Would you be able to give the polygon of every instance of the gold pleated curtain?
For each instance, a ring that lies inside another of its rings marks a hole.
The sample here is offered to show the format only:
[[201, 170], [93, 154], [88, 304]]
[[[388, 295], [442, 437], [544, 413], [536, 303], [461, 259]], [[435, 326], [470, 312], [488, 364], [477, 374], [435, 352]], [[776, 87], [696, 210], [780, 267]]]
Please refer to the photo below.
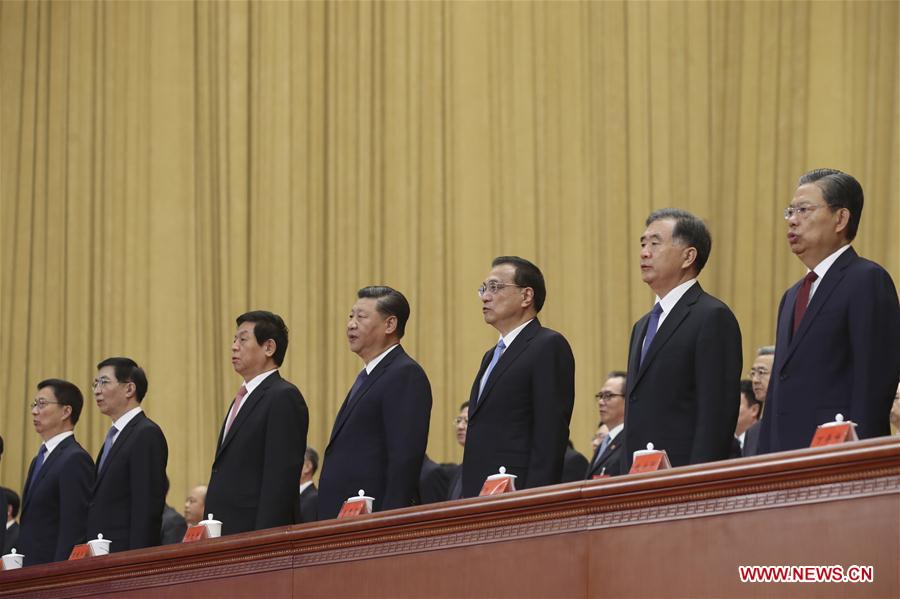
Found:
[[413, 306], [404, 346], [426, 369], [435, 393], [428, 452], [440, 462], [461, 459], [450, 425], [496, 332], [483, 323], [476, 290], [497, 254], [518, 254], [534, 260], [545, 272], [549, 298], [540, 319], [569, 338], [578, 363], [572, 441], [585, 454], [598, 417], [593, 397], [609, 370], [624, 368], [630, 327], [652, 304], [638, 270], [638, 239], [649, 211], [666, 206], [685, 207], [706, 219], [715, 243], [701, 284], [732, 306], [741, 324], [747, 366], [756, 347], [772, 342], [779, 295], [804, 272], [786, 246], [782, 213], [802, 172], [823, 165], [847, 170], [862, 182], [867, 198], [856, 250], [884, 265], [897, 281], [900, 268], [900, 6], [895, 2], [0, 2], [0, 219], [0, 433], [6, 440], [0, 483], [18, 490], [39, 443], [27, 407], [41, 378], [63, 377], [76, 382], [89, 397], [76, 435], [91, 453], [99, 449], [109, 422], [99, 414], [88, 391], [97, 361], [111, 355], [130, 355], [147, 369], [151, 386], [143, 407], [162, 427], [169, 441], [170, 503], [179, 505], [188, 487], [207, 479], [219, 426], [239, 383], [228, 362], [236, 315], [260, 307], [283, 314], [292, 332], [283, 374], [300, 387], [311, 409], [310, 444], [322, 450], [339, 406], [362, 363], [348, 350], [343, 328], [358, 287], [382, 282], [404, 291]]

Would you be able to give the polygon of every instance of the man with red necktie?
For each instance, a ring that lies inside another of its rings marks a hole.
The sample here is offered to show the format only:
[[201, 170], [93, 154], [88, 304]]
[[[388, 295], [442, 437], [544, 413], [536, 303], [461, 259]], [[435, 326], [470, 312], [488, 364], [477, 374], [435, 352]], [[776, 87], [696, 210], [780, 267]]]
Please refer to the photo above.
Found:
[[815, 169], [802, 176], [790, 206], [785, 211], [789, 247], [808, 270], [807, 274], [784, 294], [779, 304], [775, 355], [759, 437], [759, 454], [808, 447], [818, 425], [834, 420], [837, 413], [857, 424], [856, 432], [860, 439], [889, 434], [889, 413], [900, 370], [900, 311], [895, 285], [884, 267], [858, 256], [850, 245], [858, 230], [864, 200], [863, 187], [850, 175], [834, 169]]
[[298, 388], [280, 376], [278, 369], [282, 364], [288, 347], [288, 329], [280, 316], [267, 311], [250, 311], [236, 318], [238, 327], [232, 345], [232, 367], [243, 379], [223, 423], [218, 440], [207, 491], [205, 511], [221, 521], [223, 535], [293, 524], [298, 480], [302, 467], [309, 423], [307, 406]]

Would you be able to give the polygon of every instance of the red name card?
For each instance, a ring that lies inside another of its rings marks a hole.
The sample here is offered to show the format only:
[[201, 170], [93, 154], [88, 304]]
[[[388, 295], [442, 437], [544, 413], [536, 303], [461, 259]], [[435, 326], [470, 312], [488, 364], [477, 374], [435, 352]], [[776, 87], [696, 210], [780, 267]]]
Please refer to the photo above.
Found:
[[491, 479], [490, 478], [486, 480], [478, 496], [489, 496], [501, 494], [513, 491], [512, 479], [504, 476], [503, 478]]
[[657, 471], [667, 469], [671, 467], [667, 455], [664, 451], [654, 451], [643, 453], [635, 456], [629, 474]]
[[83, 559], [90, 556], [90, 549], [89, 545], [85, 543], [86, 544], [81, 544], [75, 545], [70, 553], [68, 560], [76, 560]]
[[345, 501], [338, 515], [338, 519], [349, 517], [356, 516], [368, 513], [366, 501]]
[[846, 442], [858, 440], [854, 427], [852, 422], [843, 422], [835, 424], [820, 425], [817, 429], [812, 440], [810, 447], [815, 447], [839, 444]]
[[208, 532], [206, 526], [197, 524], [188, 528], [182, 540], [182, 543], [187, 543], [207, 539], [208, 537]]
[[592, 476], [592, 480], [595, 480], [609, 478], [612, 476], [605, 474], [597, 474]]

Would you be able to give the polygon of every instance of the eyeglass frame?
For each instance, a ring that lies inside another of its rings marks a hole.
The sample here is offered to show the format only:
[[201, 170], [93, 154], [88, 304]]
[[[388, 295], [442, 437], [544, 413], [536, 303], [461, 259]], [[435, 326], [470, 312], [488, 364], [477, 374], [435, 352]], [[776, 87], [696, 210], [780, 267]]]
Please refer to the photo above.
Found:
[[748, 374], [748, 378], [761, 377], [771, 375], [771, 370], [763, 370], [751, 368]]
[[795, 206], [790, 205], [784, 209], [783, 215], [785, 222], [795, 215], [800, 219], [804, 219], [815, 210], [822, 207], [831, 208], [833, 212], [834, 210], [844, 208], [843, 206], [832, 206], [828, 204], [819, 204], [806, 203]]
[[458, 416], [454, 418], [453, 417], [453, 422], [454, 426], [458, 426], [463, 423], [468, 424], [468, 418], [459, 416]]
[[90, 385], [91, 390], [94, 391], [99, 387], [105, 387], [109, 384], [113, 383], [118, 384], [129, 383], [134, 381], [119, 381], [115, 380], [105, 377], [101, 377], [94, 380]]
[[[526, 288], [528, 286], [523, 286], [512, 283], [505, 283], [498, 281], [488, 281], [487, 283], [483, 283], [480, 287], [475, 290], [481, 299], [487, 293], [494, 295], [498, 293], [507, 287]], [[492, 286], [495, 289], [491, 289]]]
[[30, 409], [33, 410], [38, 407], [38, 411], [41, 411], [49, 405], [51, 404], [62, 405], [60, 401], [49, 401], [41, 399], [39, 400], [35, 399], [30, 402]]
[[599, 392], [595, 395], [595, 399], [598, 403], [601, 401], [608, 402], [614, 397], [625, 397], [625, 394], [619, 393], [603, 392]]

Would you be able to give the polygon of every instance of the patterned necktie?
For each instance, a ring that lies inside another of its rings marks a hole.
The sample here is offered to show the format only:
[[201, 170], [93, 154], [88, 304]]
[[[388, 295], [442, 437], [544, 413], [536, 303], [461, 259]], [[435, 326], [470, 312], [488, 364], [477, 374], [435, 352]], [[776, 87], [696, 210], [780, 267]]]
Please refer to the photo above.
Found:
[[42, 444], [40, 448], [37, 456], [35, 460], [35, 465], [30, 479], [29, 479], [27, 487], [30, 487], [37, 478], [39, 472], [44, 464], [47, 451], [46, 445]]
[[223, 436], [223, 442], [227, 435], [236, 417], [244, 398], [248, 392], [246, 386], [242, 384], [235, 398], [228, 418]]
[[657, 332], [660, 316], [663, 311], [660, 303], [657, 302], [652, 309], [641, 353], [639, 365], [643, 362], [645, 356]]
[[366, 380], [368, 375], [367, 371], [364, 367], [357, 377], [348, 394], [347, 404], [351, 403], [350, 402], [355, 396], [359, 389]]
[[812, 283], [819, 277], [814, 271], [810, 271], [804, 279], [798, 293], [794, 307], [794, 318], [792, 335], [796, 334], [807, 308], [809, 302]]
[[506, 347], [506, 346], [502, 338], [500, 340], [495, 348], [492, 359], [487, 368], [481, 380], [478, 396], [479, 401], [488, 380], [493, 370], [494, 369]]
[[111, 426], [107, 434], [104, 442], [103, 449], [100, 460], [98, 468], [98, 472], [102, 469], [105, 462], [113, 444], [113, 441], [118, 429], [114, 426]]

